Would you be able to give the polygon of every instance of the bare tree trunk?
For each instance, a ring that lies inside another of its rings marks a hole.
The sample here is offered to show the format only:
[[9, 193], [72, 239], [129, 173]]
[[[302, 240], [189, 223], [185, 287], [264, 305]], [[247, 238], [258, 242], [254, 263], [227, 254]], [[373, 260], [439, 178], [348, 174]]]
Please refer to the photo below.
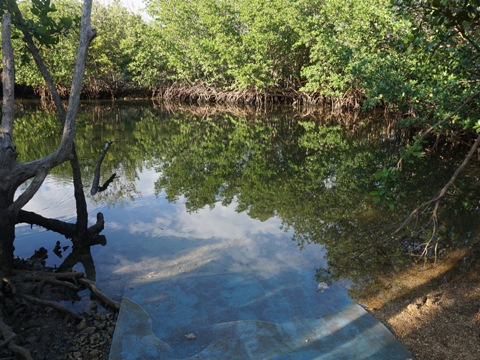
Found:
[[12, 268], [13, 262], [15, 227], [14, 215], [10, 210], [10, 206], [13, 202], [14, 192], [11, 188], [12, 181], [10, 171], [12, 167], [16, 164], [17, 153], [12, 141], [13, 124], [14, 116], [14, 64], [13, 49], [11, 41], [11, 15], [7, 13], [2, 16], [2, 34], [3, 70], [2, 74], [3, 90], [2, 123], [0, 134], [0, 237], [0, 271], [8, 271]]
[[0, 247], [0, 272], [9, 273], [13, 267], [13, 262], [15, 231], [15, 221], [12, 220], [8, 213], [1, 211], [0, 214], [0, 232], [1, 236]]
[[[31, 38], [24, 33], [27, 44], [35, 59], [37, 66], [44, 77], [55, 101], [59, 117], [64, 126], [61, 140], [56, 150], [51, 154], [41, 159], [26, 163], [17, 162], [17, 153], [13, 143], [14, 115], [14, 57], [11, 39], [11, 13], [5, 13], [2, 17], [3, 91], [2, 124], [0, 131], [0, 271], [8, 272], [12, 269], [14, 250], [15, 226], [18, 215], [25, 204], [33, 197], [40, 187], [48, 173], [52, 168], [71, 158], [74, 171], [79, 169], [73, 143], [77, 115], [88, 48], [96, 33], [91, 27], [90, 20], [92, 0], [85, 0], [82, 9], [80, 36], [80, 42], [78, 48], [67, 111], [65, 112], [53, 82]], [[86, 220], [88, 215], [85, 208], [77, 208], [80, 212], [80, 218], [79, 225], [87, 231]], [[26, 190], [14, 201], [14, 195], [19, 186], [31, 178], [33, 178]], [[13, 11], [19, 24], [23, 21], [17, 6]], [[78, 186], [82, 187], [81, 178], [79, 184], [76, 188], [76, 197], [78, 192]], [[82, 191], [80, 198], [84, 196]]]

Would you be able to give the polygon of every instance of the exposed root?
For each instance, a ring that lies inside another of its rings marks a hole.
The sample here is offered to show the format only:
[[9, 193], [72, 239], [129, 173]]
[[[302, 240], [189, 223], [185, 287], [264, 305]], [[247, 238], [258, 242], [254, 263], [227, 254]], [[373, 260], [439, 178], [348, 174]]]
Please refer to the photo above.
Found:
[[71, 310], [53, 301], [45, 300], [28, 295], [19, 292], [18, 296], [34, 304], [39, 305], [57, 310], [58, 311], [66, 314], [78, 320], [82, 320], [82, 316]]
[[26, 360], [34, 360], [29, 350], [16, 344], [13, 340], [18, 336], [13, 332], [12, 328], [5, 323], [2, 316], [0, 316], [0, 332], [4, 340], [0, 344], [0, 349], [8, 345], [8, 349], [15, 354]]
[[80, 283], [81, 283], [87, 287], [92, 293], [95, 296], [99, 299], [107, 306], [112, 309], [116, 311], [119, 311], [120, 307], [120, 303], [118, 302], [113, 300], [109, 297], [96, 286], [95, 282], [94, 282], [83, 277], [79, 279]]
[[[28, 360], [33, 358], [30, 352], [36, 349], [25, 349], [25, 338], [16, 334], [14, 329], [33, 325], [24, 325], [28, 323], [32, 324], [31, 319], [41, 314], [45, 317], [51, 317], [43, 309], [47, 308], [59, 314], [57, 318], [74, 327], [84, 319], [85, 314], [81, 314], [63, 305], [59, 301], [79, 298], [77, 293], [86, 288], [108, 308], [117, 313], [120, 306], [118, 302], [111, 299], [103, 292], [97, 286], [94, 282], [85, 278], [83, 273], [71, 272], [61, 273], [53, 272], [53, 269], [44, 269], [36, 271], [23, 269], [15, 269], [9, 277], [4, 277], [0, 283], [0, 357], [7, 355], [15, 358]], [[28, 261], [17, 260], [17, 267], [24, 267], [29, 265]], [[34, 323], [33, 327], [38, 326]]]
[[38, 275], [38, 274], [33, 273], [31, 274], [25, 274], [24, 276], [24, 280], [30, 282], [38, 282], [42, 284], [49, 283], [56, 286], [65, 287], [74, 291], [79, 291], [80, 289], [79, 287], [74, 284], [70, 282], [59, 280], [55, 277], [51, 276]]
[[277, 104], [291, 104], [294, 108], [299, 108], [317, 106], [328, 106], [333, 110], [337, 110], [346, 108], [353, 109], [360, 109], [363, 100], [365, 96], [362, 92], [352, 89], [340, 97], [335, 98], [331, 97], [327, 97], [318, 92], [310, 93], [299, 91], [294, 87], [288, 88], [273, 87], [263, 90], [259, 90], [253, 87], [242, 89], [234, 89], [228, 90], [202, 84], [172, 84], [161, 88], [156, 92], [156, 96], [166, 102], [203, 105], [211, 104], [220, 105], [251, 106], [258, 108], [265, 109]]

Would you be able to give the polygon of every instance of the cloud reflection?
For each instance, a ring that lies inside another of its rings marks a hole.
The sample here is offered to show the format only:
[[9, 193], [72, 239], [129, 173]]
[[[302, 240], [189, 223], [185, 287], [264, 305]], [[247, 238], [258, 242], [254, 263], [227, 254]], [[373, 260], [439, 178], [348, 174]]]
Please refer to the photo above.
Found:
[[148, 221], [138, 221], [128, 224], [128, 231], [132, 234], [141, 234], [151, 237], [167, 236], [172, 237], [186, 237], [199, 239], [220, 238], [240, 238], [257, 234], [266, 234], [280, 236], [285, 236], [284, 231], [280, 229], [281, 224], [280, 219], [274, 218], [264, 222], [250, 218], [245, 212], [241, 213], [236, 212], [236, 203], [235, 202], [228, 206], [223, 206], [219, 203], [212, 209], [206, 207], [195, 213], [188, 213], [181, 198], [178, 203], [170, 207], [169, 211]]

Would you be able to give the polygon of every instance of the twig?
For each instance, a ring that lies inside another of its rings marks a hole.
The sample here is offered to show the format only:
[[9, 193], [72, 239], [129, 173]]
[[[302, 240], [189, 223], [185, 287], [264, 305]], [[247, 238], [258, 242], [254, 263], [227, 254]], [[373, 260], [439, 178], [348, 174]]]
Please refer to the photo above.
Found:
[[[432, 132], [440, 125], [449, 121], [457, 114], [468, 104], [480, 95], [480, 91], [478, 91], [466, 100], [454, 111], [446, 117], [435, 124], [431, 126], [426, 130], [419, 136], [419, 139], [423, 140], [426, 136]], [[397, 165], [397, 169], [398, 167], [400, 169], [402, 165], [403, 157], [398, 161]]]

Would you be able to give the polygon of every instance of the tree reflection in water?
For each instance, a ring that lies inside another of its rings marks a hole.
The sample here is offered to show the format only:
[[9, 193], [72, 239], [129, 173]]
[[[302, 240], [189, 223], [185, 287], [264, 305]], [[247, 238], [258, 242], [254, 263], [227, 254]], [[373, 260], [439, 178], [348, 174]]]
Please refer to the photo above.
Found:
[[[184, 199], [188, 211], [193, 212], [221, 201], [224, 206], [236, 202], [236, 210], [263, 221], [275, 216], [282, 220], [284, 229], [293, 229], [293, 239], [301, 247], [306, 243], [317, 243], [325, 247], [331, 276], [335, 279], [346, 278], [357, 280], [367, 278], [381, 271], [401, 268], [416, 259], [417, 248], [428, 235], [428, 227], [420, 214], [417, 222], [393, 238], [393, 231], [414, 206], [430, 198], [450, 178], [454, 161], [463, 156], [461, 147], [453, 151], [444, 147], [429, 155], [428, 160], [404, 165], [400, 180], [392, 184], [390, 190], [394, 203], [377, 203], [370, 193], [377, 188], [373, 174], [387, 165], [395, 164], [404, 144], [401, 131], [390, 132], [391, 122], [371, 114], [333, 114], [326, 110], [295, 113], [286, 111], [263, 113], [239, 109], [200, 108], [164, 109], [145, 104], [120, 103], [113, 106], [85, 107], [79, 124], [77, 146], [79, 158], [85, 159], [84, 178], [92, 180], [96, 153], [107, 140], [121, 145], [107, 155], [100, 174], [105, 179], [116, 173], [116, 178], [105, 191], [98, 193], [92, 201], [107, 204], [116, 204], [128, 201], [140, 192], [135, 188], [135, 179], [142, 170], [154, 167], [160, 175], [155, 184], [156, 194], [165, 193], [169, 202]], [[448, 198], [440, 215], [442, 224], [439, 242], [441, 252], [463, 245], [478, 234], [478, 169], [472, 166], [466, 176], [456, 184], [458, 196]], [[34, 158], [36, 152], [47, 145], [43, 136], [37, 136], [43, 142], [21, 149], [24, 156]], [[63, 167], [57, 170], [56, 176], [66, 177], [69, 171]]]

